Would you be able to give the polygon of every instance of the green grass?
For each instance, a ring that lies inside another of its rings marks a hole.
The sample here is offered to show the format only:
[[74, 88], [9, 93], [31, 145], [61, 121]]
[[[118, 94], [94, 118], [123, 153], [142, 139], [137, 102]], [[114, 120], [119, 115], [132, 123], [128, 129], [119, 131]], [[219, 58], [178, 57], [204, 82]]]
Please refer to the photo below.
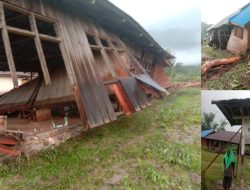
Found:
[[194, 65], [182, 65], [181, 63], [177, 63], [171, 68], [169, 68], [166, 70], [167, 74], [172, 82], [176, 83], [181, 82], [196, 82], [201, 80], [201, 69], [200, 64]]
[[214, 49], [214, 48], [207, 46], [202, 46], [202, 53], [206, 55], [209, 60], [219, 59], [224, 58], [232, 57], [233, 55], [233, 54], [225, 50]]
[[[193, 134], [194, 143], [184, 144], [181, 139], [176, 139], [170, 140], [167, 136], [171, 130], [181, 130], [184, 135], [194, 129], [199, 129], [200, 121], [200, 89], [188, 89], [186, 90], [181, 90], [160, 101], [155, 101], [152, 106], [129, 117], [122, 116], [116, 121], [105, 126], [94, 129], [83, 134], [79, 137], [70, 140], [53, 149], [46, 150], [31, 158], [29, 162], [24, 158], [21, 158], [19, 165], [15, 162], [11, 161], [6, 162], [0, 166], [0, 182], [1, 190], [9, 189], [13, 190], [18, 189], [54, 190], [65, 189], [99, 189], [105, 185], [110, 189], [200, 189], [200, 185], [196, 183], [190, 178], [190, 173], [197, 175], [200, 173], [200, 143], [198, 135]], [[107, 182], [122, 171], [126, 172], [119, 181], [112, 186]]]
[[[247, 74], [250, 68], [249, 64], [244, 60], [241, 61], [235, 64], [229, 71], [223, 73], [220, 77], [217, 77], [213, 79], [208, 80], [204, 83], [202, 81], [202, 85], [204, 89], [217, 90], [235, 90], [246, 89], [250, 89], [250, 79], [249, 74]], [[222, 50], [214, 49], [210, 47], [202, 47], [202, 53], [207, 55], [210, 60], [218, 59], [222, 58], [233, 57], [234, 55], [229, 52], [225, 50]]]
[[[218, 180], [222, 180], [223, 178], [223, 154], [221, 154], [211, 166], [207, 171], [205, 177], [206, 190], [212, 190], [214, 189], [214, 185]], [[202, 171], [205, 169], [214, 158], [217, 154], [217, 153], [208, 152], [204, 150], [202, 150], [201, 153], [201, 158], [202, 162], [201, 163], [201, 167]], [[250, 171], [247, 169], [245, 169], [244, 172], [244, 176], [247, 182], [249, 181], [250, 177]], [[249, 166], [250, 164], [250, 158], [245, 158], [245, 165]], [[239, 183], [239, 176], [240, 174], [238, 172], [238, 178], [234, 180], [237, 183]]]

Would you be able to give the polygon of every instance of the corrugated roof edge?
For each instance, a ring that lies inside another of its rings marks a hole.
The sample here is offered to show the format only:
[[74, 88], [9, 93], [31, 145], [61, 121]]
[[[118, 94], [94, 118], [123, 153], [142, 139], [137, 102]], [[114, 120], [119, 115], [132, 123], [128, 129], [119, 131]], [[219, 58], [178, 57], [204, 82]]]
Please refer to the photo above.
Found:
[[206, 30], [209, 32], [213, 29], [215, 29], [221, 27], [221, 26], [226, 24], [230, 24], [230, 19], [231, 19], [239, 14], [240, 12], [241, 11], [246, 8], [246, 7], [250, 5], [250, 3], [248, 3], [242, 7], [228, 16], [223, 19]]
[[224, 104], [239, 103], [249, 103], [250, 105], [250, 98], [246, 98], [242, 99], [236, 99], [222, 100], [212, 100], [212, 104]]

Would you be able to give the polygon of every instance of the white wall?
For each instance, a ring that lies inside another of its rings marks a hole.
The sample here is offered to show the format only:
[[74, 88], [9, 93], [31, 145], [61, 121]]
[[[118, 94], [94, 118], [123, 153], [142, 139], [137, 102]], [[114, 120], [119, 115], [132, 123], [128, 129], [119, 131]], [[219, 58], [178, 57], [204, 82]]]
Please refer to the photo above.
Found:
[[[0, 75], [0, 95], [11, 90], [12, 88], [13, 90], [13, 83], [11, 78], [9, 77], [1, 77]], [[18, 84], [21, 85], [21, 79], [18, 79]]]

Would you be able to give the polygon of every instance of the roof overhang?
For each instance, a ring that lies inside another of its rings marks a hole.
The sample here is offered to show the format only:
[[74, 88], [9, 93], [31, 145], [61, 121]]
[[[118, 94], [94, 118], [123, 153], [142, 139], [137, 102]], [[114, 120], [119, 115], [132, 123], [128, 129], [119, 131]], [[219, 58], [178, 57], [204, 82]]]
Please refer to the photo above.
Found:
[[235, 125], [242, 125], [242, 119], [245, 118], [249, 118], [250, 120], [250, 98], [246, 98], [248, 99], [236, 99], [226, 100], [212, 101], [212, 104], [218, 105], [217, 106], [227, 119], [232, 126]]

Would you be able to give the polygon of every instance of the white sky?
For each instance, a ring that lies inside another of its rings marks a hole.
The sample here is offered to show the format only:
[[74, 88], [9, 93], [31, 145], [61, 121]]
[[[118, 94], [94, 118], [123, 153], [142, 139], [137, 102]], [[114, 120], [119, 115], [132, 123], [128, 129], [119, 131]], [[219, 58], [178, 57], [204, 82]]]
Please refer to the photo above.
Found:
[[152, 24], [161, 20], [164, 18], [169, 17], [169, 18], [174, 16], [188, 9], [196, 7], [199, 7], [199, 0], [108, 0], [131, 16], [136, 20], [144, 27], [146, 28]]
[[[216, 105], [212, 104], [211, 103], [212, 100], [222, 100], [235, 99], [239, 99], [250, 98], [250, 91], [246, 90], [203, 90], [201, 92], [201, 113], [207, 112], [207, 113], [211, 112], [216, 114], [216, 121], [218, 122], [222, 119], [226, 119], [222, 113], [218, 108]], [[226, 130], [235, 131], [239, 130], [239, 126], [235, 126], [231, 127], [229, 124], [227, 127], [226, 125]]]
[[[171, 27], [166, 21], [172, 20], [176, 26], [182, 29], [185, 24], [189, 26], [189, 22], [185, 22], [186, 17], [185, 12], [192, 10], [200, 13], [199, 5], [200, 1], [198, 0], [108, 0], [128, 14], [132, 17], [142, 26], [147, 30], [151, 27], [151, 28], [155, 27], [155, 28], [160, 26], [163, 29], [168, 29]], [[186, 52], [182, 50], [178, 50], [171, 47], [165, 47], [172, 53], [176, 56], [176, 62], [182, 62], [185, 64], [192, 64], [200, 62], [200, 47], [193, 48], [188, 49], [188, 47]], [[183, 18], [181, 16], [183, 12]], [[157, 42], [161, 45], [161, 42]], [[196, 20], [193, 22], [197, 22]], [[192, 25], [192, 21], [190, 21]], [[196, 28], [200, 26], [198, 25]], [[197, 29], [200, 30], [200, 28]]]
[[250, 0], [202, 0], [201, 7], [201, 9], [202, 21], [205, 22], [209, 24], [215, 24], [232, 13], [236, 11], [245, 5], [250, 2]]

